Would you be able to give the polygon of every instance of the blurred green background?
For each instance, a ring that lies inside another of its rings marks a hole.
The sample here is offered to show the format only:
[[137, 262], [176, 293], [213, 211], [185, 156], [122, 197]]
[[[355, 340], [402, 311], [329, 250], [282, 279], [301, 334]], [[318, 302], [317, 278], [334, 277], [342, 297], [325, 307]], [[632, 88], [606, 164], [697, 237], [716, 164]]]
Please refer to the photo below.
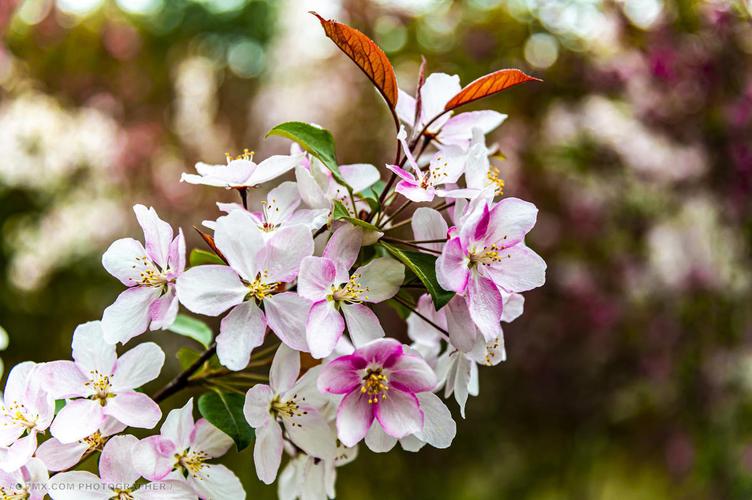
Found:
[[[393, 154], [393, 131], [389, 115], [366, 79], [324, 36], [308, 9], [350, 24], [372, 36], [392, 58], [401, 88], [413, 92], [421, 55], [426, 55], [429, 70], [460, 74], [464, 83], [500, 67], [518, 67], [544, 79], [544, 84], [521, 86], [481, 104], [511, 116], [493, 135], [507, 159], [499, 164], [507, 193], [537, 203], [542, 213], [528, 241], [549, 263], [547, 285], [526, 295], [525, 315], [505, 328], [509, 361], [493, 369], [481, 369], [481, 396], [470, 400], [452, 449], [377, 455], [364, 450], [354, 463], [338, 470], [339, 498], [484, 499], [731, 499], [752, 497], [752, 310], [750, 245], [752, 240], [752, 2], [671, 0], [344, 0], [340, 1], [248, 0], [7, 0], [0, 2], [0, 275], [0, 326], [9, 332], [10, 345], [2, 355], [7, 367], [24, 359], [43, 361], [67, 356], [74, 325], [97, 318], [122, 287], [100, 267], [100, 254], [114, 238], [139, 234], [130, 208], [134, 203], [152, 204], [165, 219], [189, 232], [189, 246], [202, 247], [189, 227], [216, 216], [214, 201], [231, 199], [232, 193], [178, 183], [179, 175], [199, 160], [222, 163], [225, 153], [250, 148], [262, 156], [286, 150], [286, 141], [262, 138], [268, 128], [284, 120], [313, 121], [334, 131], [340, 163], [367, 162], [382, 166]], [[257, 482], [248, 451], [226, 457], [253, 498], [274, 498], [276, 491]], [[160, 342], [170, 354], [190, 341], [162, 332], [141, 337]], [[380, 310], [395, 335], [405, 335], [391, 311]], [[169, 359], [163, 379], [178, 371], [177, 360]]]

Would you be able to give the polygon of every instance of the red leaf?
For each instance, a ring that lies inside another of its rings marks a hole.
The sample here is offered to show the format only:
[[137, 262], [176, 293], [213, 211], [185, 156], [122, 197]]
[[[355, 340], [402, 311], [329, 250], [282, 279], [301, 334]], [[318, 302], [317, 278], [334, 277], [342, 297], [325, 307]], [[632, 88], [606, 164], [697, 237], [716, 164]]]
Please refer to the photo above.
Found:
[[358, 30], [332, 20], [323, 19], [317, 12], [310, 12], [318, 18], [327, 36], [360, 68], [373, 83], [389, 105], [393, 115], [398, 98], [398, 90], [396, 78], [392, 65], [383, 51], [369, 38]]
[[452, 110], [463, 105], [497, 93], [515, 85], [531, 81], [543, 81], [528, 75], [517, 69], [502, 69], [479, 78], [464, 87], [461, 91], [448, 101], [444, 108], [445, 112]]
[[215, 254], [226, 263], [229, 263], [225, 257], [215, 244], [214, 238], [210, 235], [202, 231], [195, 226], [194, 228]]

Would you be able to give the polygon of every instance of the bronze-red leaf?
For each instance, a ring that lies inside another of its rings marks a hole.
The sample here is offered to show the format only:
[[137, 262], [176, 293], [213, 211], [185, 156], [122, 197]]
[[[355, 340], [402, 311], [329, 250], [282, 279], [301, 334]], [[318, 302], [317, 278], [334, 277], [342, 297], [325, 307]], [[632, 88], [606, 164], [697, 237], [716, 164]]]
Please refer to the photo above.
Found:
[[318, 18], [327, 36], [360, 68], [373, 83], [386, 101], [394, 115], [398, 97], [398, 90], [395, 72], [389, 60], [381, 48], [363, 33], [358, 30], [333, 20], [326, 20], [315, 12], [310, 12]]
[[448, 101], [444, 108], [445, 112], [452, 110], [463, 105], [497, 93], [516, 85], [530, 81], [543, 81], [539, 79], [526, 74], [518, 69], [502, 69], [479, 78], [467, 85], [457, 94]]

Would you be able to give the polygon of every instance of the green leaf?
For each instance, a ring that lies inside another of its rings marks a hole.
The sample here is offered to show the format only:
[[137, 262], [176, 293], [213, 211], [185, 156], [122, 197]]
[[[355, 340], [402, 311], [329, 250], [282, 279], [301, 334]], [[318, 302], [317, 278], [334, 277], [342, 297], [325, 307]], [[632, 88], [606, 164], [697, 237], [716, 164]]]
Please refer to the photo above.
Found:
[[243, 412], [245, 398], [242, 394], [215, 392], [209, 392], [200, 396], [198, 400], [199, 413], [213, 425], [233, 439], [239, 452], [249, 446], [254, 436], [254, 432], [245, 419]]
[[379, 228], [372, 224], [363, 220], [351, 216], [349, 212], [342, 202], [335, 200], [332, 215], [333, 220], [345, 220], [367, 231], [374, 231], [378, 232]]
[[176, 353], [176, 358], [178, 359], [181, 369], [184, 370], [191, 366], [200, 356], [200, 353], [190, 348], [186, 347], [181, 347]]
[[58, 414], [60, 410], [66, 406], [67, 401], [65, 399], [61, 399], [59, 400], [55, 400], [55, 407], [54, 412], [56, 416]]
[[[412, 313], [412, 311], [401, 303], [393, 299], [389, 299], [387, 303], [399, 316], [401, 319], [406, 320]], [[409, 303], [411, 303], [415, 300], [403, 289], [398, 292], [397, 296], [405, 300]]]
[[213, 253], [205, 250], [199, 249], [193, 249], [190, 254], [189, 261], [191, 267], [196, 266], [202, 265], [213, 264], [225, 265], [225, 262]]
[[296, 142], [309, 153], [321, 161], [332, 173], [336, 181], [347, 188], [352, 193], [352, 189], [347, 183], [341, 175], [336, 159], [334, 140], [331, 133], [327, 130], [313, 125], [301, 122], [287, 122], [276, 126], [267, 133], [266, 137], [274, 135], [284, 137]]
[[454, 295], [454, 292], [448, 291], [440, 287], [436, 278], [435, 265], [436, 257], [428, 254], [404, 250], [394, 245], [381, 241], [380, 240], [379, 245], [386, 249], [389, 253], [401, 262], [417, 276], [426, 288], [433, 300], [434, 305], [437, 311], [448, 303]]
[[204, 347], [208, 348], [212, 340], [213, 336], [211, 328], [205, 323], [195, 318], [181, 314], [178, 314], [174, 323], [169, 327], [169, 331], [191, 338], [202, 344]]

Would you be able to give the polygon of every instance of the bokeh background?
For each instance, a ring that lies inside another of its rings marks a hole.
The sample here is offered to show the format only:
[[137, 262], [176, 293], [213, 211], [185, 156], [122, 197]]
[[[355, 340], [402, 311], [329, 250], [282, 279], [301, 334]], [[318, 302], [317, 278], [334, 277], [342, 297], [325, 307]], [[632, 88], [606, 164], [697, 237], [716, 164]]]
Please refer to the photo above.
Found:
[[[507, 159], [499, 164], [508, 194], [534, 201], [542, 211], [529, 241], [549, 265], [547, 285], [528, 294], [525, 315], [506, 328], [509, 361], [493, 369], [481, 369], [481, 397], [469, 400], [466, 422], [458, 418], [458, 435], [452, 449], [382, 455], [363, 452], [356, 462], [339, 470], [339, 498], [482, 499], [731, 499], [752, 497], [752, 199], [752, 5], [751, 1], [633, 0], [321, 0], [0, 0], [0, 333], [6, 329], [11, 343], [3, 355], [6, 367], [25, 359], [43, 361], [67, 356], [74, 325], [99, 317], [121, 288], [102, 268], [99, 257], [111, 240], [139, 234], [129, 207], [138, 202], [154, 205], [162, 216], [189, 233], [189, 246], [202, 247], [189, 227], [215, 215], [214, 201], [231, 199], [232, 193], [178, 183], [179, 174], [198, 161], [223, 162], [224, 153], [253, 149], [261, 156], [285, 150], [285, 141], [262, 138], [268, 128], [286, 119], [316, 122], [335, 132], [340, 163], [367, 162], [382, 166], [393, 153], [393, 128], [378, 95], [355, 67], [326, 39], [308, 9], [351, 24], [373, 37], [393, 60], [402, 89], [413, 89], [421, 54], [427, 57], [429, 70], [460, 74], [464, 82], [501, 67], [518, 67], [543, 78], [546, 83], [518, 87], [481, 104], [511, 115], [493, 135]], [[250, 498], [274, 498], [276, 491], [257, 482], [248, 451], [226, 458], [245, 483]], [[172, 352], [190, 342], [169, 332], [145, 335]], [[400, 336], [393, 312], [381, 310], [386, 322]], [[165, 378], [178, 371], [177, 361], [169, 358]]]

